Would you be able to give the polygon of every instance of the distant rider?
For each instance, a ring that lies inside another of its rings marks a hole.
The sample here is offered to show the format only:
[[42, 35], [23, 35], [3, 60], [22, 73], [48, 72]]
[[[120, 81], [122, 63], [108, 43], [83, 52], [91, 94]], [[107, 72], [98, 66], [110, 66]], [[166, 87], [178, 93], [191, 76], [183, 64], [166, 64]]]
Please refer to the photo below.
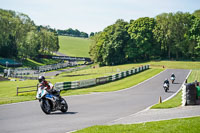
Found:
[[175, 79], [175, 74], [173, 72], [171, 76], [172, 77]]
[[169, 88], [169, 80], [167, 79], [165, 79], [164, 84], [166, 83], [168, 86]]

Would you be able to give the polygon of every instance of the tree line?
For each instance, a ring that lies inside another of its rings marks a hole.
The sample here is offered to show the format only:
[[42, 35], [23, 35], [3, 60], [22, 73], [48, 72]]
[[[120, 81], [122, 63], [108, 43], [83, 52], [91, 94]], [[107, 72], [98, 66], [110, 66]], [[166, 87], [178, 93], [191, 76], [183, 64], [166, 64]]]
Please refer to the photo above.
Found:
[[69, 29], [63, 30], [58, 29], [57, 31], [58, 35], [68, 36], [77, 37], [88, 38], [88, 34], [84, 32], [81, 32], [77, 29], [73, 30], [75, 29], [70, 28]]
[[38, 26], [34, 24], [33, 20], [30, 19], [26, 14], [15, 12], [16, 11], [6, 10], [0, 9], [0, 57], [7, 57], [30, 58], [34, 58], [38, 56], [40, 54], [49, 54], [55, 51], [58, 51], [59, 47], [58, 35], [56, 31], [57, 30], [50, 31], [48, 27]]
[[100, 65], [115, 65], [119, 64], [135, 62], [151, 60], [158, 59], [170, 59], [177, 60], [190, 59], [195, 60], [199, 59], [200, 55], [200, 10], [196, 10], [193, 14], [180, 12], [172, 13], [164, 13], [156, 16], [155, 18], [143, 17], [136, 20], [130, 20], [130, 22], [127, 22], [121, 19], [117, 20], [114, 24], [107, 27], [102, 31], [92, 37], [93, 42], [90, 48], [89, 54], [94, 61], [100, 63]]

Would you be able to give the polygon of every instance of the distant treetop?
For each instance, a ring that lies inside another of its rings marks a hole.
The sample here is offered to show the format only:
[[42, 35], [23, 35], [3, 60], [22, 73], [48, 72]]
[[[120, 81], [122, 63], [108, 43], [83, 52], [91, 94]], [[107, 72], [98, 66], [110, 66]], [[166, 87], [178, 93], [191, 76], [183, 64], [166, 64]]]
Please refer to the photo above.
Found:
[[70, 28], [69, 29], [63, 30], [58, 29], [57, 31], [58, 35], [70, 36], [77, 37], [88, 38], [88, 34], [84, 32], [81, 32], [77, 29], [73, 30], [75, 29]]

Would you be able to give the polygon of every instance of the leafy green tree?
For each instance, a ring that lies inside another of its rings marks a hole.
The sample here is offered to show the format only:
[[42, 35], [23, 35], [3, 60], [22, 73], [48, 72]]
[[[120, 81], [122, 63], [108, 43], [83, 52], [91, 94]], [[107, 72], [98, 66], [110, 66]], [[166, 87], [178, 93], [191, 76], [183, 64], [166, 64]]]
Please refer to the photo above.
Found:
[[200, 18], [200, 8], [199, 10], [195, 10], [193, 14], [195, 16], [199, 18]]
[[137, 52], [138, 53], [133, 56], [137, 56], [135, 58], [142, 60], [149, 60], [151, 56], [152, 56], [156, 55], [156, 51], [158, 46], [157, 47], [157, 43], [154, 42], [153, 36], [153, 32], [152, 32], [154, 28], [155, 24], [155, 22], [154, 18], [153, 18], [143, 17], [145, 18], [140, 18], [134, 21], [131, 21], [130, 26], [129, 24], [128, 32], [131, 38], [132, 42], [136, 45], [128, 46], [133, 49], [133, 52]]
[[49, 28], [51, 27], [36, 26], [32, 20], [25, 14], [21, 13], [17, 13], [13, 11], [11, 11], [0, 9], [0, 56], [3, 57], [17, 57], [22, 58], [31, 57], [35, 57], [41, 52], [46, 52], [48, 53], [59, 50], [58, 36], [54, 29]]
[[189, 40], [188, 33], [191, 26], [191, 21], [193, 17], [188, 13], [176, 12], [178, 13], [164, 13], [157, 16], [156, 17], [156, 25], [153, 31], [155, 40], [160, 44], [160, 46], [161, 56], [165, 58], [167, 54], [169, 59], [176, 57], [176, 59], [179, 59], [179, 56], [186, 58], [187, 58], [191, 55], [189, 55], [190, 51], [187, 50], [190, 49], [191, 49], [192, 44]]
[[192, 25], [190, 30], [189, 31], [189, 36], [191, 40], [193, 43], [192, 42], [193, 46], [191, 49], [194, 51], [192, 51], [195, 57], [197, 56], [200, 57], [200, 18], [198, 17], [192, 20]]
[[17, 24], [19, 20], [16, 18], [15, 17], [16, 13], [12, 11], [8, 11], [0, 9], [0, 56], [5, 57], [11, 57], [11, 55], [17, 56], [17, 52], [16, 48], [17, 50], [16, 42], [13, 41], [15, 41], [16, 29], [15, 29]]
[[95, 35], [94, 32], [91, 32], [90, 34], [90, 38], [91, 37]]
[[88, 34], [84, 32], [80, 32], [78, 29], [72, 30], [74, 29], [70, 28], [66, 30], [57, 30], [58, 35], [63, 35], [68, 36], [79, 37], [88, 38]]
[[96, 62], [100, 62], [101, 65], [112, 65], [121, 64], [127, 62], [127, 60], [125, 60], [125, 53], [124, 49], [129, 39], [129, 35], [128, 35], [126, 27], [128, 24], [128, 23], [122, 20], [117, 20], [116, 23], [104, 29], [104, 31], [100, 33], [95, 35], [94, 39], [95, 40], [93, 41], [97, 43], [91, 47], [90, 54]]
[[189, 48], [190, 43], [188, 39], [190, 39], [187, 36], [190, 28], [191, 26], [191, 20], [193, 19], [191, 14], [187, 13], [186, 13], [179, 12], [175, 13], [173, 17], [174, 17], [173, 32], [174, 36], [173, 40], [174, 44], [173, 48], [173, 52], [176, 56], [177, 61], [180, 57], [181, 56], [186, 58], [188, 58], [186, 57], [190, 55], [187, 55], [188, 51], [188, 46]]

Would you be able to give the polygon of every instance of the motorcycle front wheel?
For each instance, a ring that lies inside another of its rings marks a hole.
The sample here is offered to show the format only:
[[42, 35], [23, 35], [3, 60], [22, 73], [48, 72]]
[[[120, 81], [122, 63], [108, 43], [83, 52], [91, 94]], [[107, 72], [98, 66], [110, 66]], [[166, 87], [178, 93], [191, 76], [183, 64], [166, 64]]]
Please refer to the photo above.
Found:
[[48, 100], [47, 99], [43, 99], [40, 101], [40, 105], [43, 112], [47, 114], [50, 114], [51, 111], [51, 107]]
[[61, 106], [62, 104], [61, 108], [61, 112], [64, 112], [62, 113], [67, 112], [68, 108], [68, 105], [64, 98], [61, 98]]

